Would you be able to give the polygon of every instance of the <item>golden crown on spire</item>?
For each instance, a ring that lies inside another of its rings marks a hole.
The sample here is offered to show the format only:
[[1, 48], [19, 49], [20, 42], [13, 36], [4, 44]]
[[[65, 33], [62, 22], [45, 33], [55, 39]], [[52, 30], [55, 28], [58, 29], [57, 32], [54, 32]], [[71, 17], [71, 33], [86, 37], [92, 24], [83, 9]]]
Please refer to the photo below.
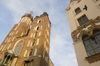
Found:
[[31, 15], [33, 12], [34, 7], [30, 12]]

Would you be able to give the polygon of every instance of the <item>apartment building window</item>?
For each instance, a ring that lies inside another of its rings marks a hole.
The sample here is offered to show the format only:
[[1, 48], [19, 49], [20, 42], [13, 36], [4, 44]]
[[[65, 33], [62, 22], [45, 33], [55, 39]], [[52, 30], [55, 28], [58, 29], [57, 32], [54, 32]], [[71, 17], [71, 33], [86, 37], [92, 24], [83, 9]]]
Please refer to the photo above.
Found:
[[94, 33], [94, 37], [91, 38], [87, 35], [83, 36], [83, 42], [87, 52], [88, 56], [90, 56], [100, 53], [100, 31], [97, 31], [97, 29]]
[[87, 22], [89, 21], [89, 20], [86, 15], [84, 15], [78, 19], [79, 24], [82, 25]]
[[75, 13], [77, 14], [81, 12], [81, 9], [79, 7], [75, 9]]

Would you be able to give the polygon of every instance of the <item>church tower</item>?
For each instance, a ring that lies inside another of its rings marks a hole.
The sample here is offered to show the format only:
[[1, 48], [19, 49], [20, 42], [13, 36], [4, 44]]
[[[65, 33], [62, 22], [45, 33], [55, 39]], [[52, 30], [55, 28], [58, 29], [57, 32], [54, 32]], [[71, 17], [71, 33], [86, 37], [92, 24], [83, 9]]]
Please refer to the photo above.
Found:
[[67, 9], [66, 10], [67, 17], [69, 22], [71, 32], [72, 40], [73, 38], [73, 43], [75, 50], [76, 55], [78, 63], [78, 66], [100, 66], [100, 0], [70, 0], [70, 3]]
[[15, 25], [9, 33], [5, 39], [0, 46], [0, 66], [54, 66], [52, 62], [49, 57], [50, 43], [50, 38], [51, 22], [49, 20], [48, 15], [45, 11], [42, 15], [38, 16], [35, 17], [33, 21], [32, 10], [30, 13], [26, 13], [25, 16], [24, 14], [18, 24], [15, 24]]

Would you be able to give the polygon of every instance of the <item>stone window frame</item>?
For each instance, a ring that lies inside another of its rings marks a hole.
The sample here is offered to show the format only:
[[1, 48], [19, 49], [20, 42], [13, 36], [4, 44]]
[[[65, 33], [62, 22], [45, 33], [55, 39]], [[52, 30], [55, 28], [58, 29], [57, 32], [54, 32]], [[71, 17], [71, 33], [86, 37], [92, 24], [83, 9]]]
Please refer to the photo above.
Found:
[[80, 7], [78, 7], [74, 10], [76, 15], [80, 13], [81, 11]]
[[[89, 20], [88, 17], [85, 14], [80, 17], [77, 19], [78, 23], [80, 26], [88, 22]], [[82, 24], [80, 22], [82, 22]], [[87, 19], [87, 20], [86, 19]], [[85, 21], [86, 20], [86, 21]]]
[[18, 44], [19, 46], [19, 42], [21, 41], [22, 42], [23, 40], [23, 44], [20, 45], [22, 45], [20, 49], [20, 51], [18, 55], [19, 55], [24, 44], [24, 40], [22, 39], [21, 39], [19, 40], [15, 43], [15, 44], [13, 48], [13, 49], [15, 53], [15, 49]]
[[[88, 57], [85, 57], [88, 62], [90, 63], [95, 62], [99, 60], [100, 60], [100, 52], [90, 56], [89, 57], [86, 49], [87, 56]], [[94, 32], [95, 30], [99, 30], [100, 32], [100, 29], [96, 29], [92, 31]], [[84, 35], [81, 37], [81, 39], [83, 43], [84, 45], [84, 43], [82, 39], [82, 38]], [[85, 44], [84, 47], [86, 50], [85, 46]], [[88, 34], [87, 35], [90, 37]], [[95, 36], [91, 37], [92, 38]], [[99, 43], [100, 45], [100, 40]], [[100, 33], [99, 34], [100, 36]], [[85, 35], [86, 35], [86, 34], [85, 33]]]

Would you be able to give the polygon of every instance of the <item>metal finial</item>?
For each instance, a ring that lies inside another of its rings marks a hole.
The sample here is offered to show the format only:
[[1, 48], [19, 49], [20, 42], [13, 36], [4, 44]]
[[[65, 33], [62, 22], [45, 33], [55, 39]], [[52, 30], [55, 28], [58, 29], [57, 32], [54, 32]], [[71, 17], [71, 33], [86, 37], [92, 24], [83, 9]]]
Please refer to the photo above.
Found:
[[33, 12], [34, 7], [30, 12], [31, 15]]

